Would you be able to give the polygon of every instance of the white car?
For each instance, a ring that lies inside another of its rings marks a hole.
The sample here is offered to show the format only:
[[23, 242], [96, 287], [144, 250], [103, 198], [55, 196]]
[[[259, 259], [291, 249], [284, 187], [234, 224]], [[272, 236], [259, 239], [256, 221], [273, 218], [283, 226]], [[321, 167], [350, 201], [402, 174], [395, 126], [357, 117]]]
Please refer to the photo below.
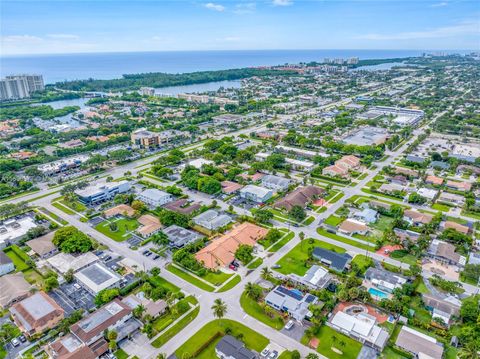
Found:
[[11, 344], [15, 347], [19, 346], [20, 344], [19, 340], [16, 338], [15, 338], [11, 340]]
[[284, 328], [287, 330], [290, 330], [294, 325], [295, 324], [293, 320], [289, 320], [286, 324]]
[[264, 348], [266, 349], [263, 349], [261, 353], [260, 352], [261, 357], [267, 358], [270, 353], [270, 352], [268, 348]]

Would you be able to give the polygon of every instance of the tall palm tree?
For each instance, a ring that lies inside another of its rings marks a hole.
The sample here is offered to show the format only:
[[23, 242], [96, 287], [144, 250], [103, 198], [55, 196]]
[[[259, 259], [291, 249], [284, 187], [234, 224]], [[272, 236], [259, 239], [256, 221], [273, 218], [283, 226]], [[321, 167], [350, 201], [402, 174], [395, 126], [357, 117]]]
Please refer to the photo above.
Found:
[[224, 317], [227, 312], [227, 307], [226, 303], [219, 298], [217, 298], [216, 300], [215, 298], [214, 304], [211, 308], [213, 311], [214, 316], [220, 319], [220, 318]]
[[271, 272], [269, 268], [267, 267], [263, 267], [261, 271], [261, 277], [266, 280], [271, 276]]
[[248, 282], [245, 287], [245, 292], [248, 297], [253, 298], [254, 298], [255, 292], [255, 286], [252, 282]]

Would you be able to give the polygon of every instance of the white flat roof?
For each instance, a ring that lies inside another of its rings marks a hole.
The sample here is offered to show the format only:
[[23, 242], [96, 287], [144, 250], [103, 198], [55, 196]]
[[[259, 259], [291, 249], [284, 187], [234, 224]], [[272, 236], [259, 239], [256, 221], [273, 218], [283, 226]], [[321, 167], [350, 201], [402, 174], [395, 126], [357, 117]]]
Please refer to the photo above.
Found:
[[83, 269], [75, 274], [76, 279], [89, 288], [89, 289], [96, 294], [102, 290], [108, 288], [117, 283], [121, 280], [121, 277], [116, 273], [110, 270], [104, 265], [99, 263], [96, 263]]
[[[0, 225], [0, 243], [4, 243], [8, 240], [12, 240], [21, 237], [26, 234], [28, 230], [37, 226], [32, 218], [27, 216], [17, 220], [10, 221], [8, 225]], [[14, 224], [19, 224], [17, 225]]]
[[205, 164], [214, 164], [214, 162], [212, 161], [201, 158], [200, 158], [189, 161], [188, 164], [190, 166], [192, 166], [198, 169], [202, 169], [200, 168]]
[[75, 256], [65, 253], [60, 253], [54, 256], [47, 259], [48, 263], [59, 272], [63, 274], [67, 272], [71, 268], [74, 272], [98, 260], [98, 258], [94, 253], [88, 252], [75, 257]]

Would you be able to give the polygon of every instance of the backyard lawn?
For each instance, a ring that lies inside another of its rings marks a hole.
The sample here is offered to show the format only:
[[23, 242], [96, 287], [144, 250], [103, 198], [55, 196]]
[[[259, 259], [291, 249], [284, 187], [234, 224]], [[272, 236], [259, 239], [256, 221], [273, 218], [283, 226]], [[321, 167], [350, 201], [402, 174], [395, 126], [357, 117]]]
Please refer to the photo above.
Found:
[[279, 330], [283, 328], [284, 324], [283, 318], [276, 312], [274, 312], [272, 317], [268, 316], [263, 309], [260, 304], [251, 298], [243, 292], [240, 299], [240, 304], [243, 310], [249, 315], [269, 326], [275, 329]]
[[[280, 268], [274, 270], [286, 275], [292, 273], [303, 276], [309, 268], [305, 264], [308, 259], [308, 248], [312, 246], [313, 247], [319, 247], [335, 251], [343, 254], [346, 250], [340, 247], [325, 242], [309, 238], [311, 239], [305, 239], [299, 243], [289, 252], [276, 263], [276, 264], [280, 265]], [[310, 244], [311, 240], [314, 243]]]
[[[317, 348], [318, 352], [330, 359], [356, 359], [361, 349], [362, 344], [344, 335], [325, 325], [324, 325], [316, 336], [319, 340], [319, 344]], [[308, 344], [308, 339], [306, 337], [302, 338], [302, 344]], [[344, 353], [340, 354], [331, 349], [334, 347]]]
[[4, 249], [4, 253], [10, 258], [15, 266], [16, 271], [23, 271], [27, 270], [31, 268], [32, 267], [25, 262], [29, 259], [29, 258], [27, 254], [21, 250], [18, 246], [14, 245], [11, 246]]
[[339, 224], [343, 222], [344, 218], [335, 216], [336, 215], [330, 215], [324, 222], [324, 224], [329, 225], [333, 227], [337, 227]]
[[394, 250], [390, 255], [391, 258], [396, 259], [405, 263], [412, 265], [417, 263], [417, 258], [414, 256], [410, 254], [408, 254], [408, 252], [404, 250]]
[[370, 224], [373, 228], [377, 229], [382, 232], [383, 232], [387, 231], [391, 229], [394, 221], [394, 218], [386, 216], [380, 215], [376, 222], [371, 224]]
[[242, 340], [247, 348], [260, 352], [269, 344], [269, 340], [265, 337], [240, 323], [231, 320], [223, 319], [218, 319], [207, 324], [177, 349], [175, 353], [178, 358], [190, 357], [201, 358], [215, 358], [216, 356], [214, 350], [215, 346], [213, 343], [218, 341], [221, 337], [225, 335], [225, 331], [229, 328], [232, 336], [242, 336]]
[[139, 227], [139, 223], [134, 219], [123, 218], [115, 221], [117, 228], [114, 232], [111, 230], [109, 221], [102, 222], [95, 227], [95, 229], [114, 240], [118, 242], [121, 242], [127, 239], [128, 237], [127, 233], [133, 231]]

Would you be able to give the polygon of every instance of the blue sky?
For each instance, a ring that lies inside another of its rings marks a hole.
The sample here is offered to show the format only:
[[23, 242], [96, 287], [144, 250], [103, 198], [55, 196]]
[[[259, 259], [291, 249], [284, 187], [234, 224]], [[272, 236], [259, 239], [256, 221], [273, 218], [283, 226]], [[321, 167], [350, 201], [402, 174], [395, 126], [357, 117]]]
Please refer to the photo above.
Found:
[[0, 15], [1, 54], [14, 54], [135, 51], [210, 50], [277, 49], [441, 49], [447, 50], [480, 49], [480, 0], [455, 1], [443, 0], [378, 0], [374, 1], [308, 0], [222, 1], [102, 0], [90, 1], [68, 0], [46, 1], [2, 0]]

